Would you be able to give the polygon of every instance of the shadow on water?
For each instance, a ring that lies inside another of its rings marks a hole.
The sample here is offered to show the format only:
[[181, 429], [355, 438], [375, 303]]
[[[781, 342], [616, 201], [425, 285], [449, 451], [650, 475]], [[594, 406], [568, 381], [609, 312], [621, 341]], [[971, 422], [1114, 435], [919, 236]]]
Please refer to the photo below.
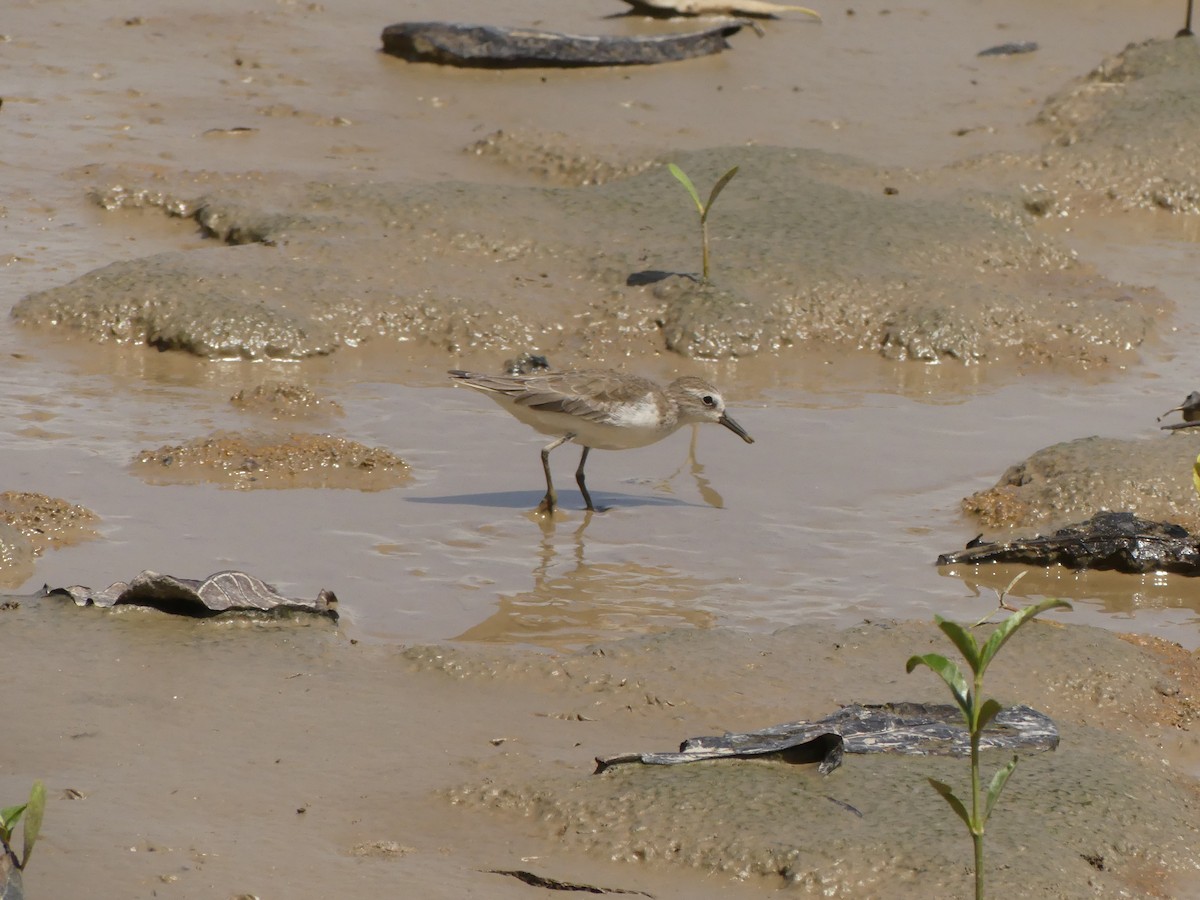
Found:
[[[676, 470], [664, 479], [649, 482], [659, 494], [649, 496], [592, 492], [600, 511], [624, 507], [699, 507], [703, 505], [722, 510], [725, 505], [722, 495], [713, 487], [696, 455], [699, 426], [693, 425], [687, 458]], [[518, 491], [496, 491], [421, 497], [405, 497], [408, 502], [442, 505], [463, 505], [496, 508], [523, 509], [536, 509], [544, 496], [540, 492]], [[704, 504], [687, 501], [673, 495], [672, 482], [685, 472], [692, 478]], [[574, 491], [560, 492], [559, 508], [568, 511], [584, 507], [582, 495]], [[662, 496], [666, 492], [670, 492], [671, 496]]]
[[[519, 491], [499, 491], [420, 497], [405, 497], [406, 502], [443, 505], [458, 505], [525, 510], [535, 510], [543, 497], [543, 492]], [[675, 497], [649, 496], [593, 492], [595, 501], [601, 507], [606, 509], [628, 507], [697, 507], [703, 504], [692, 503]], [[565, 511], [585, 511], [582, 496], [577, 492], [560, 492], [559, 508]]]

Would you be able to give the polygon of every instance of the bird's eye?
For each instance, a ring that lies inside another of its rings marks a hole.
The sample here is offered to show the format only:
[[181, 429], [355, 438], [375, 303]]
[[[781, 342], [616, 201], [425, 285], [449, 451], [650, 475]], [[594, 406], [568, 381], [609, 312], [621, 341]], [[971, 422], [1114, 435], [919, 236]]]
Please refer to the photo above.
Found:
[[714, 397], [711, 395], [705, 395], [701, 398], [703, 404], [708, 407], [715, 407], [716, 403]]

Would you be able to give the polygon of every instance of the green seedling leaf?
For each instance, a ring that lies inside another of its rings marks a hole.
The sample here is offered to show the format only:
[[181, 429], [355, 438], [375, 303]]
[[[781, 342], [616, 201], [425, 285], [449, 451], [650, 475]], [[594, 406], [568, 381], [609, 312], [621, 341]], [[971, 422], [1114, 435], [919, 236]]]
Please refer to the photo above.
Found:
[[1015, 754], [1011, 761], [1003, 768], [996, 772], [992, 779], [987, 792], [986, 803], [983, 818], [984, 824], [988, 820], [1003, 788], [1018, 764], [1018, 758]]
[[668, 168], [671, 173], [687, 190], [694, 202], [702, 218], [705, 216], [706, 210], [694, 185], [690, 178], [674, 163], [669, 163]]
[[0, 827], [10, 828], [15, 825], [24, 811], [27, 804], [23, 803], [22, 804], [0, 809]]
[[945, 619], [940, 616], [935, 616], [935, 621], [940, 630], [951, 640], [967, 662], [973, 673], [979, 674], [980, 668], [980, 657], [977, 640], [967, 629], [955, 622]]
[[701, 210], [701, 219], [702, 223], [706, 221], [708, 215], [718, 195], [739, 171], [739, 166], [734, 166], [717, 181], [712, 190], [707, 204]]
[[977, 731], [982, 732], [1003, 709], [1002, 705], [996, 700], [989, 698], [979, 707], [979, 719], [976, 725]]
[[[993, 699], [982, 699], [985, 670], [1004, 644], [1020, 626], [1042, 612], [1057, 607], [1072, 608], [1065, 600], [1047, 599], [1015, 612], [997, 626], [982, 647], [970, 631], [957, 623], [935, 616], [937, 626], [963, 655], [974, 673], [973, 685], [969, 688], [961, 670], [941, 655], [932, 653], [908, 658], [906, 669], [910, 674], [918, 665], [925, 665], [940, 675], [950, 689], [963, 712], [971, 741], [970, 756], [970, 813], [946, 784], [930, 778], [929, 782], [968, 827], [974, 847], [975, 898], [981, 900], [985, 897], [984, 852], [985, 825], [1008, 779], [1016, 768], [1017, 757], [994, 775], [984, 798], [980, 782], [980, 739], [983, 731], [1002, 711], [1001, 703]], [[1010, 609], [1004, 602], [1004, 594], [1016, 584], [1015, 579], [1001, 595], [1001, 607]], [[1196, 486], [1200, 492], [1200, 457], [1198, 457]]]
[[11, 839], [12, 832], [26, 808], [26, 803], [9, 807], [0, 810], [0, 836], [7, 844]]
[[1192, 478], [1194, 487], [1198, 494], [1200, 494], [1200, 456], [1199, 454], [1193, 466], [1193, 471]]
[[983, 648], [981, 655], [979, 672], [985, 669], [992, 659], [1018, 628], [1030, 619], [1049, 609], [1061, 607], [1072, 609], [1069, 602], [1055, 598], [1048, 598], [1038, 603], [1024, 608], [1005, 619], [991, 634]]
[[919, 665], [925, 665], [939, 675], [950, 689], [963, 712], [966, 719], [970, 723], [971, 718], [973, 702], [970, 696], [966, 680], [958, 666], [939, 654], [930, 654], [910, 657], [906, 665], [906, 672], [910, 674]]
[[932, 778], [927, 778], [930, 784], [945, 800], [969, 829], [973, 828], [970, 817], [964, 805], [954, 793], [950, 786], [942, 782]]
[[707, 217], [716, 198], [733, 177], [737, 174], [738, 166], [733, 167], [719, 179], [711, 191], [707, 205], [701, 202], [698, 192], [690, 178], [675, 163], [668, 163], [668, 168], [672, 175], [685, 187], [692, 199], [699, 213], [699, 221], [701, 232], [702, 254], [702, 284], [709, 284], [709, 242], [707, 224]]
[[34, 845], [39, 835], [43, 817], [46, 797], [44, 783], [40, 780], [36, 780], [33, 785], [27, 805], [27, 810], [23, 830], [23, 853], [20, 868], [24, 869], [28, 862]]

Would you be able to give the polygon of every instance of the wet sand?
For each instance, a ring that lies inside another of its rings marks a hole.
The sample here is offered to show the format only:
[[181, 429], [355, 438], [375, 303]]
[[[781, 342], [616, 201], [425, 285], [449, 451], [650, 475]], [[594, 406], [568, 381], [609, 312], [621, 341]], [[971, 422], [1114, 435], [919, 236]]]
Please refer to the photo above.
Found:
[[[587, 360], [663, 379], [699, 373], [719, 383], [754, 447], [712, 428], [633, 452], [593, 454], [588, 485], [610, 512], [586, 518], [566, 461], [556, 459], [566, 514], [549, 523], [530, 514], [541, 493], [540, 440], [485, 400], [447, 385], [445, 368], [499, 368], [499, 349], [382, 339], [301, 362], [214, 360], [3, 323], [6, 490], [35, 491], [94, 511], [100, 539], [45, 551], [12, 594], [76, 582], [100, 587], [148, 568], [186, 577], [243, 568], [298, 596], [332, 588], [342, 600], [341, 626], [243, 626], [71, 609], [38, 600], [7, 611], [1, 638], [16, 690], [0, 766], [4, 803], [16, 802], [38, 776], [51, 788], [45, 833], [26, 878], [30, 896], [529, 896], [534, 889], [485, 870], [514, 869], [665, 897], [771, 894], [789, 882], [816, 892], [821, 876], [858, 896], [884, 896], [888, 877], [916, 895], [966, 896], [965, 866], [903, 846], [890, 817], [904, 801], [940, 813], [925, 774], [955, 775], [948, 764], [849, 763], [836, 779], [909, 779], [855, 834], [837, 836], [845, 866], [814, 850], [810, 881], [762, 864], [766, 834], [737, 847], [699, 840], [713, 812], [680, 817], [674, 839], [649, 810], [642, 852], [621, 830], [639, 827], [638, 796], [676, 803], [670, 781], [621, 788], [631, 805], [616, 815], [599, 800], [589, 761], [598, 753], [669, 748], [685, 737], [827, 714], [839, 702], [942, 698], [931, 681], [903, 675], [903, 659], [929, 647], [933, 612], [971, 621], [985, 615], [1016, 570], [939, 574], [932, 559], [978, 533], [959, 503], [1042, 446], [1090, 435], [1157, 440], [1155, 417], [1194, 389], [1196, 223], [1187, 217], [1110, 210], [1039, 225], [1098, 277], [1168, 301], [1148, 342], [1115, 362], [1072, 365], [1018, 357], [1000, 365], [920, 364], [822, 344], [707, 363], [666, 352], [643, 334], [589, 346]], [[102, 210], [86, 193], [112, 168], [433, 185], [450, 179], [497, 188], [561, 188], [587, 173], [683, 151], [754, 143], [849, 155], [883, 171], [934, 170], [989, 152], [1035, 153], [1046, 136], [1032, 121], [1044, 99], [1131, 41], [1172, 35], [1182, 22], [1182, 3], [1088, 4], [825, 9], [826, 23], [770, 22], [762, 39], [745, 30], [724, 55], [655, 69], [484, 73], [407, 64], [378, 54], [378, 32], [398, 15], [384, 3], [165, 6], [134, 16], [82, 2], [16, 5], [6, 22], [5, 75], [4, 309], [117, 261], [214, 249], [193, 223], [150, 209]], [[1195, 823], [1195, 675], [1148, 653], [1122, 657], [1110, 632], [1132, 632], [1197, 647], [1200, 591], [1185, 578], [1053, 571], [1026, 576], [1015, 597], [1069, 596], [1076, 611], [1057, 620], [1101, 629], [1045, 629], [995, 675], [995, 695], [1044, 707], [1064, 728], [1055, 768], [1130, 778], [1161, 809]], [[205, 479], [161, 486], [140, 477], [132, 464], [141, 452], [231, 432], [287, 436], [303, 429], [390, 450], [411, 466], [411, 482], [389, 490], [227, 488]], [[1171, 875], [1187, 867], [1186, 851], [1161, 840], [1162, 859], [1142, 864], [1156, 827], [1175, 840], [1179, 822], [1128, 820], [1128, 844], [1090, 849], [1063, 836], [1098, 823], [1043, 811], [1039, 838], [1012, 833], [1023, 799], [1020, 768], [997, 814], [996, 862], [1067, 897], [1128, 891], [1186, 897]], [[304, 385], [341, 408], [295, 420], [229, 403], [269, 379]], [[507, 21], [571, 31], [637, 32], [638, 22], [512, 3]], [[637, 248], [694, 266], [692, 244], [623, 232], [611, 245]], [[905, 621], [846, 662], [830, 661], [861, 621]], [[487, 288], [435, 258], [413, 269], [459, 293]], [[405, 8], [407, 18], [479, 19], [478, 4], [425, 3]], [[1018, 38], [1042, 43], [1036, 54], [979, 60], [977, 50]], [[495, 294], [548, 296], [534, 271]], [[499, 130], [518, 139], [502, 154], [467, 151]], [[1018, 665], [1040, 653], [1063, 664], [1033, 680]], [[740, 767], [750, 797], [780, 773]], [[1030, 762], [1030, 785], [1079, 791]], [[595, 283], [550, 270], [565, 292], [585, 297]], [[582, 648], [597, 643], [614, 659], [643, 655], [632, 671]], [[968, 839], [951, 828], [936, 835], [967, 858]], [[556, 338], [554, 364], [572, 364], [570, 338]], [[886, 860], [863, 859], [864, 849], [892, 839]], [[1109, 732], [1118, 762], [1096, 758]], [[1104, 873], [1079, 854], [1106, 855]]]

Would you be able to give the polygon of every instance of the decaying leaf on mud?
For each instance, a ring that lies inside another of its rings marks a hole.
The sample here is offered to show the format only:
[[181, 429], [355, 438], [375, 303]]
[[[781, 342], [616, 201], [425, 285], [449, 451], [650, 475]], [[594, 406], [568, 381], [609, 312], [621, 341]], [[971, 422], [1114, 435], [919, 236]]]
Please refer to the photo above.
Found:
[[76, 585], [63, 588], [44, 589], [43, 596], [68, 596], [79, 606], [110, 608], [120, 605], [141, 606], [175, 614], [202, 617], [231, 613], [251, 613], [284, 614], [291, 612], [309, 612], [337, 621], [337, 597], [330, 591], [322, 589], [314, 600], [307, 600], [283, 597], [274, 587], [247, 573], [235, 571], [221, 571], [201, 580], [178, 578], [147, 570], [142, 572], [129, 582], [117, 582], [102, 590]]

